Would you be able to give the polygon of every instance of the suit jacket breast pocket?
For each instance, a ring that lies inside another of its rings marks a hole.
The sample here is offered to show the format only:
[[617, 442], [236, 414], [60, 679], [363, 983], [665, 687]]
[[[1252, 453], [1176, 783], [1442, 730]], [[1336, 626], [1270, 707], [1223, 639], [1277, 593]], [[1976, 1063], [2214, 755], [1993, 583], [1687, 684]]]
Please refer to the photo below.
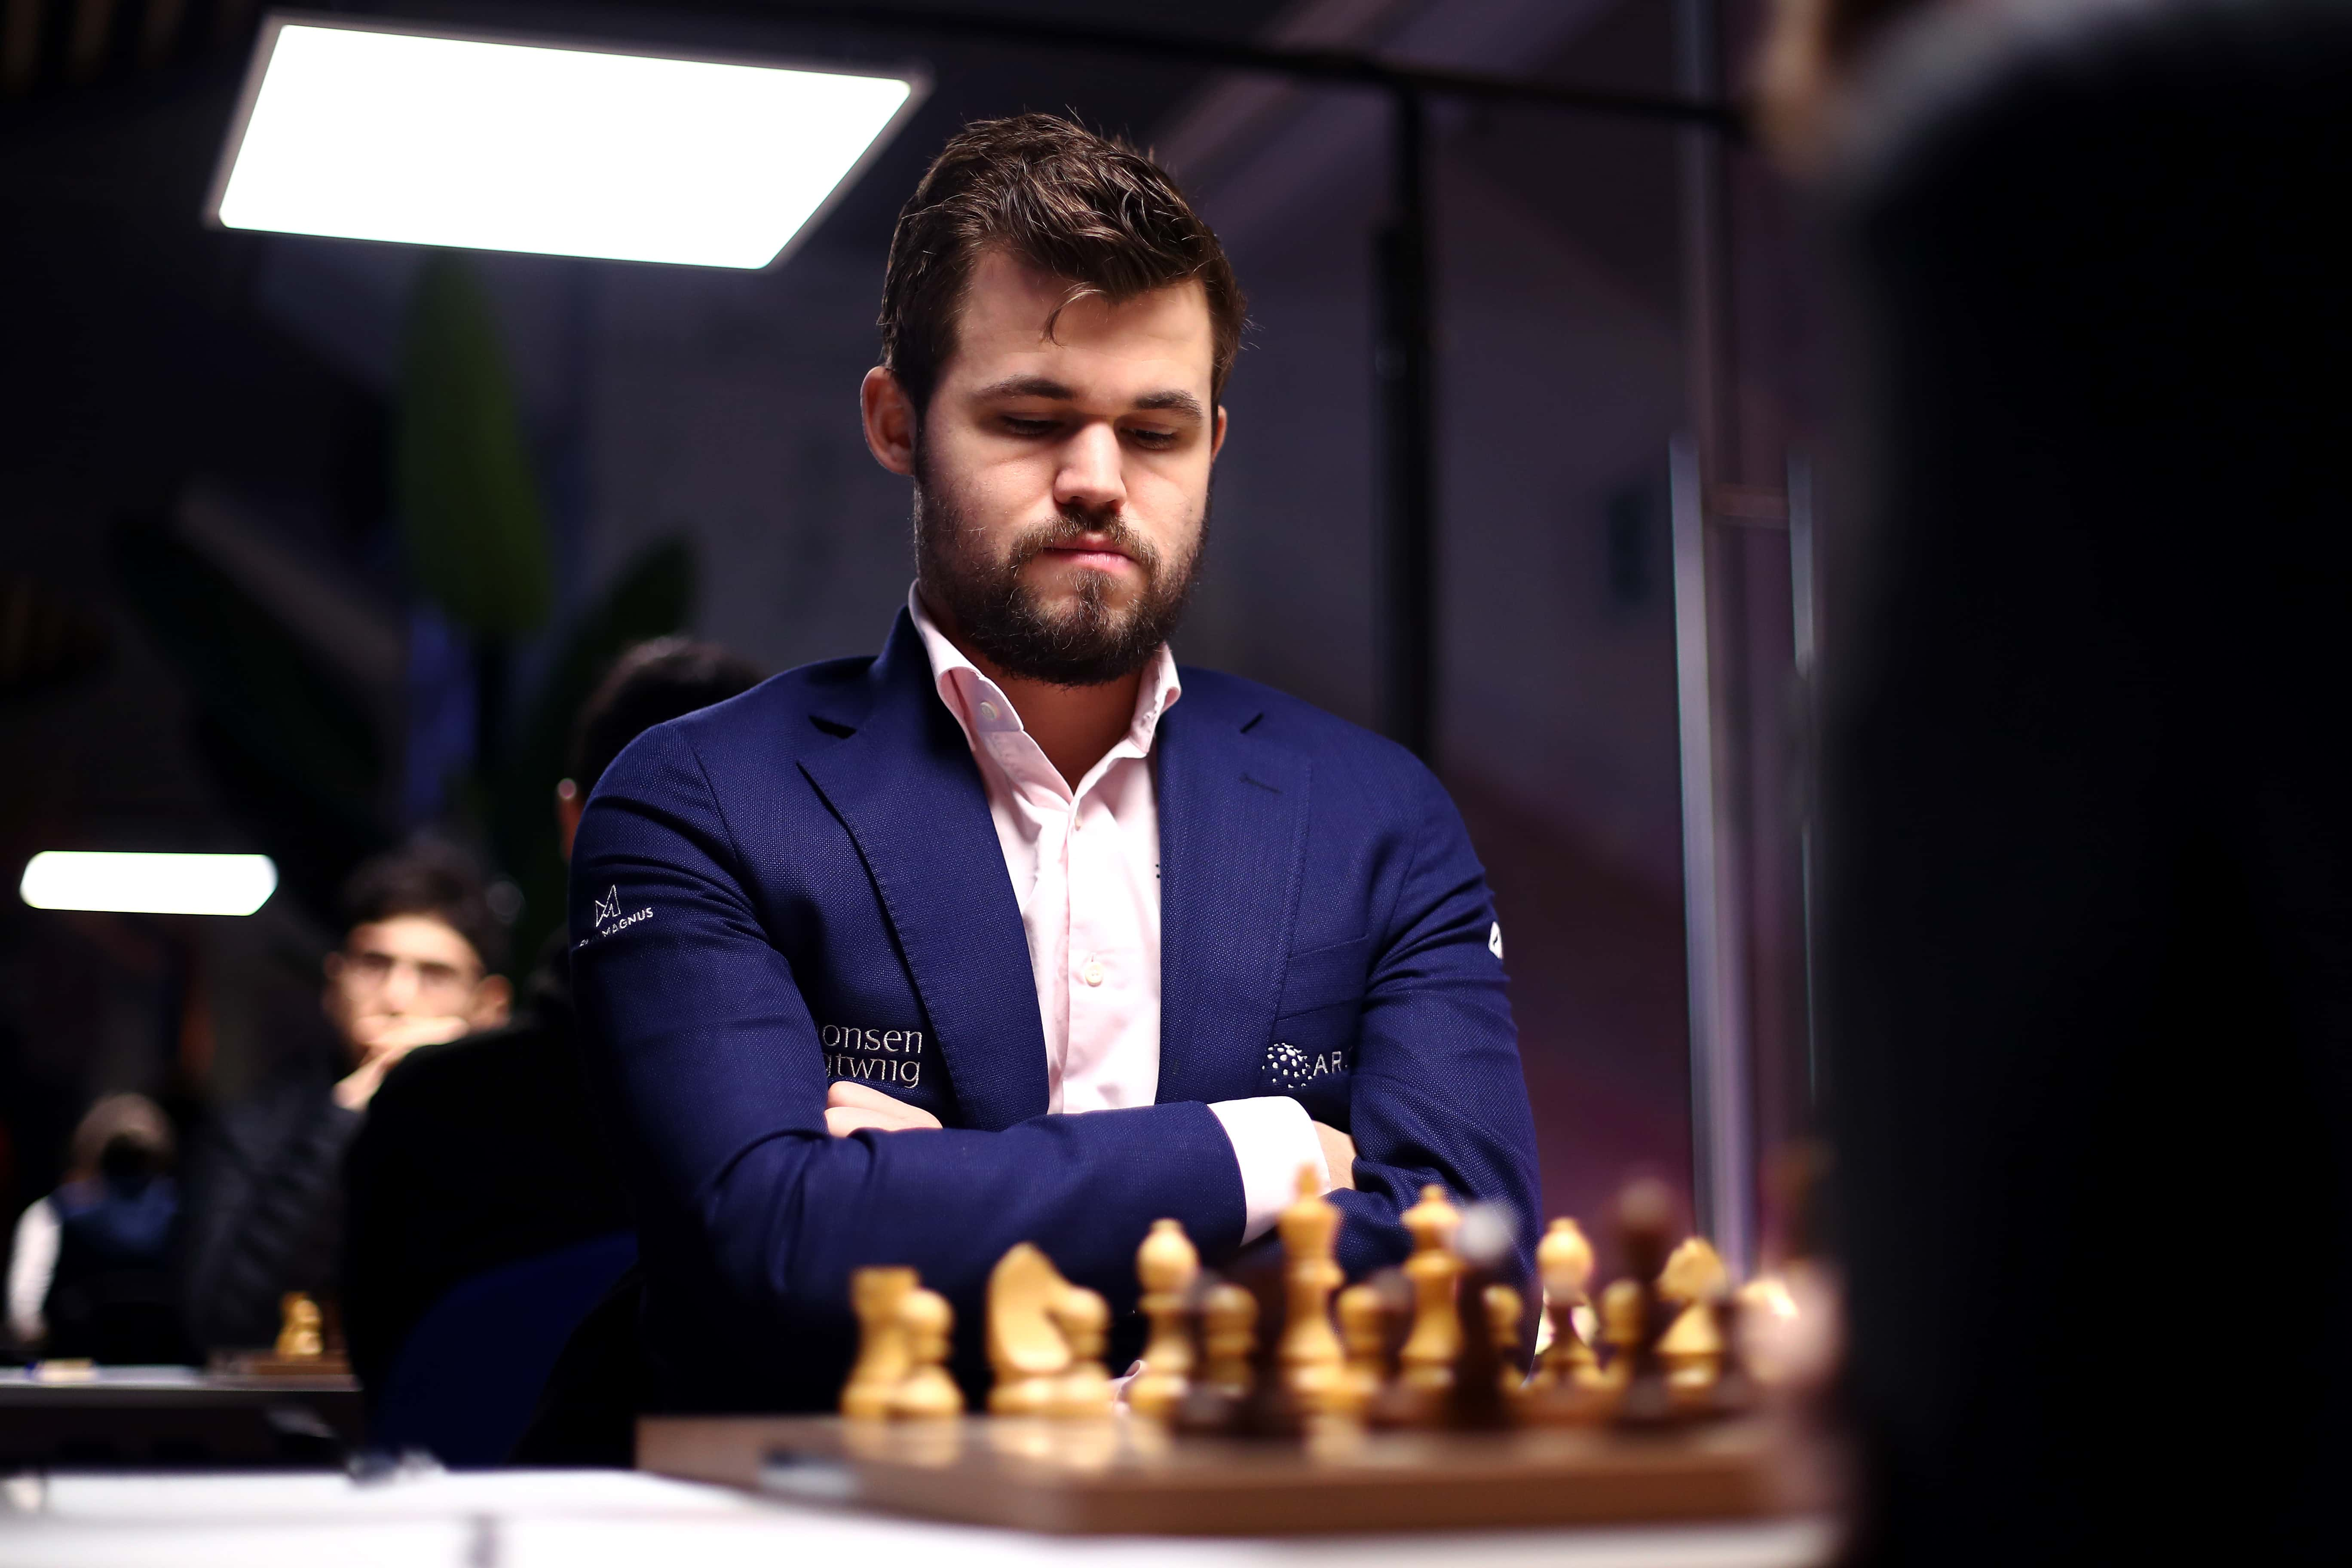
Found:
[[828, 1082], [852, 1082], [878, 1090], [946, 1119], [950, 1118], [940, 1061], [925, 1029], [819, 1024], [819, 1039], [824, 1050]]
[[1360, 1021], [1372, 945], [1370, 938], [1359, 938], [1292, 955], [1287, 963], [1273, 1035], [1261, 1072], [1260, 1092], [1297, 1098], [1316, 1119], [1345, 1129]]

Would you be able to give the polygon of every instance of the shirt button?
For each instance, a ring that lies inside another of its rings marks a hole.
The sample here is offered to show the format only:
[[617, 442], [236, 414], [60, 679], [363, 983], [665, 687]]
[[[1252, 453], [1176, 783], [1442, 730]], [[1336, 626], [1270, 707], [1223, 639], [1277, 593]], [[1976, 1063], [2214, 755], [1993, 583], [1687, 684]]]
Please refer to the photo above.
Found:
[[1098, 958], [1089, 958], [1081, 970], [1081, 976], [1087, 984], [1091, 987], [1102, 985], [1106, 973], [1104, 966]]
[[980, 716], [985, 721], [995, 721], [999, 715], [997, 708], [991, 702], [983, 700], [979, 706]]

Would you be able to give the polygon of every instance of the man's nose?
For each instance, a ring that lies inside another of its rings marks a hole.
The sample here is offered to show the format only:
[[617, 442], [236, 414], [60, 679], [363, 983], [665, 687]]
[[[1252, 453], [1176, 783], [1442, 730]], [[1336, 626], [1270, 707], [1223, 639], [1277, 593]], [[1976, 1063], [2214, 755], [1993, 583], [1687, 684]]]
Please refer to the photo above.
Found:
[[398, 1015], [408, 1012], [415, 1001], [419, 988], [419, 974], [415, 966], [406, 963], [394, 963], [386, 976], [381, 995], [382, 1003], [387, 1013]]
[[1117, 435], [1108, 425], [1090, 423], [1080, 427], [1064, 445], [1055, 487], [1055, 500], [1062, 507], [1085, 512], [1115, 511], [1125, 500], [1122, 457]]

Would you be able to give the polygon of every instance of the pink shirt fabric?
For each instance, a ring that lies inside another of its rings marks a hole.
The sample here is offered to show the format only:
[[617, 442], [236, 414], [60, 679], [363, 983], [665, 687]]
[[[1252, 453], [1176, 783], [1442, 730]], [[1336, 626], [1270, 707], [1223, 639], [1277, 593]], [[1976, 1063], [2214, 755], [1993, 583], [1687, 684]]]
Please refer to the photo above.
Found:
[[[1164, 644], [1145, 670], [1129, 731], [1072, 788], [1045, 755], [1005, 693], [936, 628], [915, 589], [909, 589], [908, 608], [929, 656], [939, 697], [961, 726], [975, 756], [1026, 936], [1046, 1051], [1049, 1113], [1072, 1113], [1154, 1104], [1158, 1087], [1161, 984], [1159, 827], [1151, 749], [1160, 720], [1182, 695], [1175, 660]], [[1262, 1097], [1212, 1104], [1232, 1143], [1244, 1188], [1245, 1240], [1263, 1233], [1295, 1195], [1298, 1169], [1312, 1164], [1328, 1187], [1328, 1170], [1304, 1107], [1286, 1097]]]

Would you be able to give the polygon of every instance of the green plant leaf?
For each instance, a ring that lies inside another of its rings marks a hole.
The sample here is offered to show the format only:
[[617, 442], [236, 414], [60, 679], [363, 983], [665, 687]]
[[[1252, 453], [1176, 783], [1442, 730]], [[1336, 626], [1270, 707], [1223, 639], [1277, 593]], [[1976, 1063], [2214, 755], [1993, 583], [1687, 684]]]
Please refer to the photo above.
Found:
[[546, 936], [562, 922], [566, 875], [553, 819], [553, 786], [568, 773], [572, 741], [580, 710], [617, 657], [635, 643], [682, 631], [691, 621], [696, 594], [696, 563], [690, 544], [682, 538], [670, 538], [647, 548], [624, 569], [603, 598], [583, 610], [564, 637], [498, 774], [489, 805], [492, 845], [502, 868], [524, 893], [524, 910], [514, 930], [516, 963], [528, 966]]
[[417, 280], [407, 321], [394, 447], [394, 491], [415, 579], [454, 624], [478, 635], [513, 635], [535, 629], [547, 619], [552, 595], [550, 552], [540, 499], [490, 303], [467, 262], [453, 252], [429, 257]]
[[331, 917], [333, 888], [357, 859], [387, 841], [376, 804], [386, 763], [374, 728], [357, 700], [323, 668], [299, 640], [214, 564], [156, 520], [133, 520], [116, 527], [110, 541], [112, 567], [136, 616], [195, 699], [198, 750], [241, 817], [314, 912]]

